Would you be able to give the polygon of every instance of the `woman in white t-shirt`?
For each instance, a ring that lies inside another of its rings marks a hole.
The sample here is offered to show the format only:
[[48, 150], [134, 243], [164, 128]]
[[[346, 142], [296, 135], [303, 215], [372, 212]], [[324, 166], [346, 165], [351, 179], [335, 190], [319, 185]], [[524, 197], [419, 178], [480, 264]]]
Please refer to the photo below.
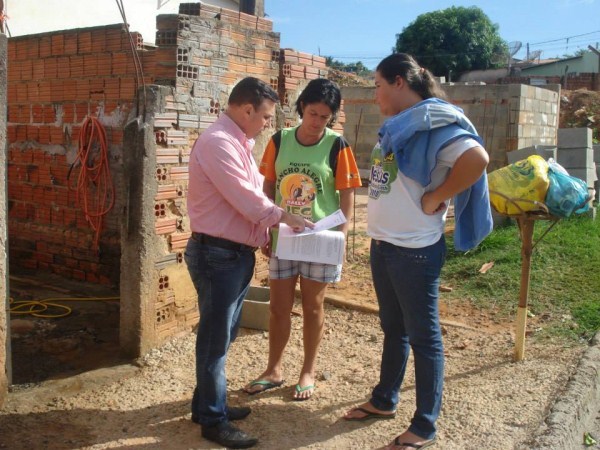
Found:
[[435, 443], [436, 429], [435, 424], [441, 408], [443, 381], [444, 354], [439, 319], [438, 301], [439, 279], [445, 256], [444, 225], [449, 199], [475, 186], [485, 193], [475, 199], [458, 200], [469, 217], [483, 217], [474, 226], [483, 232], [474, 237], [470, 231], [460, 237], [476, 243], [491, 230], [491, 216], [487, 199], [487, 183], [485, 173], [488, 157], [474, 128], [460, 109], [442, 100], [444, 95], [430, 72], [422, 67], [409, 55], [398, 53], [389, 56], [380, 62], [375, 73], [376, 100], [383, 115], [390, 116], [381, 128], [379, 143], [372, 152], [368, 210], [368, 233], [371, 238], [371, 268], [380, 311], [380, 320], [384, 335], [384, 340], [379, 382], [373, 390], [369, 401], [347, 412], [344, 418], [351, 421], [394, 418], [410, 348], [414, 354], [416, 386], [416, 410], [409, 427], [385, 448], [410, 449], [427, 447]]

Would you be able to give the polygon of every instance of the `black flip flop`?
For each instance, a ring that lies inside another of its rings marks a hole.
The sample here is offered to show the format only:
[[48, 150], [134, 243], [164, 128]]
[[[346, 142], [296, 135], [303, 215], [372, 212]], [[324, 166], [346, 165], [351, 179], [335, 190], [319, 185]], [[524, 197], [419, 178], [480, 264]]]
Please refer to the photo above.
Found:
[[422, 449], [430, 446], [435, 444], [436, 439], [435, 438], [428, 441], [423, 444], [407, 443], [400, 442], [400, 438], [398, 435], [394, 441], [394, 446], [407, 447], [417, 449]]
[[253, 380], [247, 387], [261, 386], [261, 389], [256, 391], [249, 391], [245, 388], [243, 388], [243, 391], [250, 395], [253, 395], [267, 391], [267, 390], [282, 386], [285, 380], [278, 382], [273, 382], [266, 380]]

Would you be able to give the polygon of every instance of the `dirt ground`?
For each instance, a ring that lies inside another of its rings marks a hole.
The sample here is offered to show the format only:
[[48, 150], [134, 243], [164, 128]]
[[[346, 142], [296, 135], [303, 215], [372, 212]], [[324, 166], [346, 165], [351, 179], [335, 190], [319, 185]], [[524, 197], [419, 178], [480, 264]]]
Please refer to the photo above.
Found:
[[[251, 406], [254, 412], [239, 426], [258, 437], [260, 449], [373, 449], [386, 444], [406, 428], [414, 409], [415, 397], [412, 358], [403, 387], [396, 420], [350, 423], [339, 419], [346, 410], [367, 399], [377, 379], [383, 337], [375, 314], [364, 311], [374, 310], [376, 303], [368, 271], [368, 240], [365, 235], [366, 198], [363, 191], [357, 201], [356, 245], [347, 250], [352, 262], [346, 264], [343, 283], [329, 290], [333, 301], [326, 305], [326, 330], [318, 360], [319, 371], [315, 396], [306, 402], [293, 402], [292, 393], [302, 361], [302, 319], [299, 305], [294, 309], [292, 334], [285, 358], [286, 382], [284, 387], [253, 396], [242, 393], [241, 388], [263, 370], [266, 363], [268, 339], [267, 332], [243, 329], [230, 350], [227, 368], [230, 404]], [[194, 384], [194, 334], [179, 337], [131, 365], [109, 367], [75, 377], [55, 379], [35, 385], [15, 385], [0, 415], [0, 449], [207, 449], [216, 447], [201, 438], [199, 427], [190, 421], [189, 404]], [[459, 302], [445, 303], [442, 293], [442, 312], [446, 362], [444, 402], [440, 419], [437, 449], [494, 449], [525, 448], [575, 368], [583, 348], [528, 337], [525, 362], [513, 363], [514, 334], [512, 321], [502, 322]], [[266, 278], [265, 262], [261, 260], [257, 267], [255, 283], [260, 285]], [[338, 307], [350, 303], [354, 307]]]

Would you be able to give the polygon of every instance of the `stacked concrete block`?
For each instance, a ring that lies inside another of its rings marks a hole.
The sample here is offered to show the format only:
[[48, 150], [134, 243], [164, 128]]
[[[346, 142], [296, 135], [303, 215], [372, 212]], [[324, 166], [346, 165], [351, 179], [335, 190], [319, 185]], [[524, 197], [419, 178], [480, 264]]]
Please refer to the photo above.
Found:
[[558, 130], [558, 143], [557, 162], [561, 165], [573, 176], [583, 180], [587, 185], [591, 193], [597, 180], [596, 166], [594, 159], [594, 150], [592, 146], [592, 130], [589, 128], [566, 128]]

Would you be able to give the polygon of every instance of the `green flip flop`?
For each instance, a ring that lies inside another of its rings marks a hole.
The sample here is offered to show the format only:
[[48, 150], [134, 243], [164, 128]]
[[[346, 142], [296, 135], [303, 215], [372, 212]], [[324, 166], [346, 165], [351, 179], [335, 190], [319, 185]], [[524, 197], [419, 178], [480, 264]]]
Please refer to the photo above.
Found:
[[298, 384], [295, 387], [295, 394], [299, 394], [312, 389], [313, 391], [311, 394], [306, 397], [298, 397], [294, 396], [294, 400], [297, 401], [304, 401], [310, 399], [314, 393], [314, 389], [317, 387], [313, 384], [302, 387]]

